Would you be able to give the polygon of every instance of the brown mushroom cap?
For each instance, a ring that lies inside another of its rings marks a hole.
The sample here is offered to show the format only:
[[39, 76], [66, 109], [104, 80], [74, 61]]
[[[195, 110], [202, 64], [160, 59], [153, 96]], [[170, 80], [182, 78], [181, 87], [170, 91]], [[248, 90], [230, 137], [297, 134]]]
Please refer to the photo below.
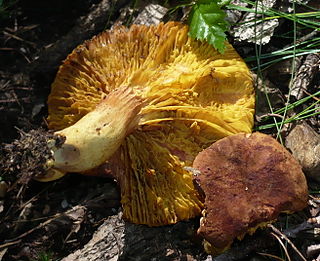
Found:
[[290, 213], [306, 208], [308, 193], [306, 180], [300, 166], [290, 153], [272, 137], [261, 133], [238, 134], [223, 138], [198, 154], [193, 164], [194, 168], [201, 172], [196, 179], [205, 194], [205, 207], [198, 232], [210, 243], [213, 249], [227, 249], [236, 237], [240, 239], [247, 233], [252, 234], [258, 228], [277, 219], [278, 215], [283, 212]]

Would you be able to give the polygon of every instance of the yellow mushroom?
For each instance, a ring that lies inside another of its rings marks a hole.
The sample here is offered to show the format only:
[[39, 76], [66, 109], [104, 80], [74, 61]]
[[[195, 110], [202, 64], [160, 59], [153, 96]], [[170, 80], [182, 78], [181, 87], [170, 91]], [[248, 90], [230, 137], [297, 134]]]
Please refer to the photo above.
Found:
[[154, 226], [170, 224], [199, 215], [203, 205], [193, 184], [192, 175], [185, 167], [191, 165], [196, 155], [215, 141], [229, 135], [241, 132], [250, 133], [253, 125], [254, 103], [254, 93], [251, 75], [245, 63], [230, 44], [226, 43], [225, 54], [221, 54], [207, 43], [191, 39], [188, 35], [188, 26], [178, 22], [171, 22], [154, 26], [134, 25], [129, 28], [118, 27], [113, 30], [104, 32], [76, 48], [67, 58], [61, 66], [54, 81], [48, 101], [49, 115], [48, 119], [49, 127], [67, 139], [61, 148], [52, 147], [55, 159], [48, 174], [37, 179], [46, 181], [61, 177], [65, 172], [94, 173], [102, 169], [101, 165], [106, 163], [120, 184], [124, 217], [132, 222]]

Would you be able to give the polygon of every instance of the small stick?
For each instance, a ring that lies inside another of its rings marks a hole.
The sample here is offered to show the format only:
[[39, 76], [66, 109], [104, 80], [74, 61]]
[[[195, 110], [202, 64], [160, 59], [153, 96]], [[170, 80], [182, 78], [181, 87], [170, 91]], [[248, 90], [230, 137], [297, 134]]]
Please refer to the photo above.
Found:
[[27, 43], [33, 47], [34, 48], [36, 48], [36, 44], [32, 42], [22, 39], [22, 38], [8, 32], [4, 31], [3, 34], [7, 36], [11, 37], [19, 41]]
[[37, 230], [44, 227], [48, 224], [49, 224], [54, 220], [64, 215], [64, 213], [57, 213], [50, 219], [38, 225], [16, 237], [8, 240], [6, 241], [8, 242], [1, 245], [0, 244], [0, 249], [5, 247], [9, 245], [7, 244], [18, 244], [21, 240], [23, 238]]
[[274, 255], [266, 253], [258, 252], [256, 253], [262, 256], [270, 257], [277, 260], [282, 261], [284, 261], [284, 259]]
[[276, 234], [272, 232], [270, 234], [274, 236], [278, 241], [282, 247], [288, 259], [288, 261], [292, 261], [291, 260], [290, 256], [286, 247], [279, 236]]
[[21, 243], [21, 239], [18, 240], [6, 243], [0, 245], [0, 249], [4, 249], [13, 245], [15, 245]]
[[[309, 92], [305, 90], [303, 90], [306, 95], [310, 96], [314, 95]], [[315, 96], [313, 96], [312, 99], [319, 101], [320, 101], [320, 98], [319, 98]], [[317, 89], [320, 87], [318, 86], [316, 89]]]
[[282, 238], [286, 240], [296, 252], [301, 258], [303, 261], [307, 261], [307, 260], [296, 247], [286, 235], [285, 235], [279, 230], [271, 224], [269, 224], [268, 227], [269, 227], [278, 235]]

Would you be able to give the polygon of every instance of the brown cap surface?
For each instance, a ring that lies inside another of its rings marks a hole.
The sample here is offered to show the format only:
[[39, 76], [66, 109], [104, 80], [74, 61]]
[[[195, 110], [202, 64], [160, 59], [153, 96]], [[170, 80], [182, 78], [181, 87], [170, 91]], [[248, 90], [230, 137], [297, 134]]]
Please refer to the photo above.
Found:
[[192, 166], [202, 172], [196, 179], [206, 196], [204, 214], [198, 231], [214, 248], [223, 249], [231, 245], [234, 239], [248, 233], [252, 234], [257, 228], [276, 219], [281, 212], [289, 213], [301, 210], [306, 207], [308, 194], [306, 180], [300, 166], [288, 151], [273, 138], [261, 133], [238, 134], [221, 139], [206, 149], [199, 153]]

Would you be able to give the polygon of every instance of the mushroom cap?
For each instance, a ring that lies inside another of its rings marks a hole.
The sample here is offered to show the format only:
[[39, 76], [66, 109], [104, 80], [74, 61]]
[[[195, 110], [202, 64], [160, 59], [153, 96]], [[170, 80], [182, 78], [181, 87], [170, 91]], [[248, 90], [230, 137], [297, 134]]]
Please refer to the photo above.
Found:
[[236, 237], [240, 239], [247, 233], [252, 234], [258, 228], [277, 219], [278, 215], [283, 212], [290, 213], [301, 210], [307, 206], [308, 191], [306, 180], [300, 166], [289, 152], [271, 136], [256, 132], [252, 134], [237, 134], [219, 140], [198, 154], [193, 164], [194, 168], [201, 172], [196, 179], [205, 195], [205, 206], [198, 231], [212, 246], [211, 251], [228, 248]]
[[67, 58], [61, 66], [53, 83], [48, 102], [49, 115], [48, 119], [49, 129], [60, 130], [74, 124], [81, 118], [96, 107], [104, 97], [118, 88], [130, 88], [135, 94], [143, 99], [145, 103], [142, 109], [138, 128], [128, 135], [119, 149], [109, 161], [114, 174], [120, 184], [124, 213], [124, 217], [135, 223], [154, 225], [170, 224], [199, 215], [203, 206], [193, 185], [192, 174], [183, 168], [191, 165], [196, 155], [214, 141], [229, 135], [241, 132], [250, 133], [253, 125], [254, 103], [254, 94], [252, 78], [247, 66], [231, 45], [227, 43], [225, 53], [221, 54], [207, 43], [191, 39], [188, 35], [188, 26], [178, 22], [171, 22], [154, 26], [134, 25], [129, 28], [120, 27], [104, 32], [76, 48]]

